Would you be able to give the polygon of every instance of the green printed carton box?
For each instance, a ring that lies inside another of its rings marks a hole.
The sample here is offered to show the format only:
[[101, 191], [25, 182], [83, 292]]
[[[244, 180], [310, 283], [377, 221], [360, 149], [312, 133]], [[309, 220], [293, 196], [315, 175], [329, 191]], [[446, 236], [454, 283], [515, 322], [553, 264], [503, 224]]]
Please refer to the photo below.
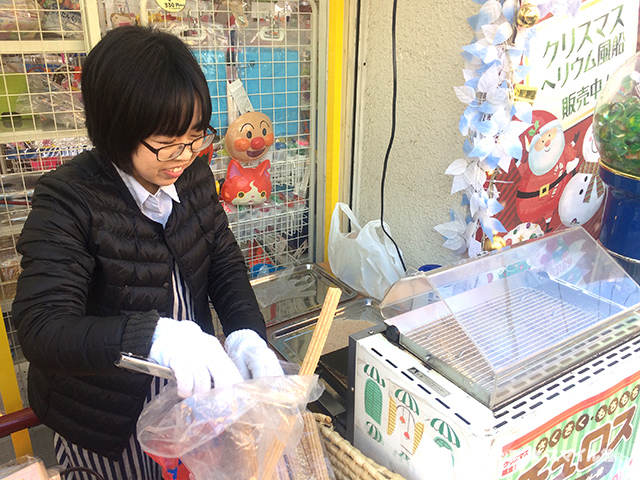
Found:
[[640, 386], [640, 348], [631, 341], [614, 352], [572, 371], [496, 412], [492, 412], [446, 379], [428, 368], [412, 355], [388, 342], [380, 333], [359, 340], [356, 345], [353, 417], [354, 445], [370, 458], [409, 480], [435, 479], [444, 480], [640, 480], [640, 474], [633, 472], [640, 465], [640, 449], [635, 445], [639, 420]]

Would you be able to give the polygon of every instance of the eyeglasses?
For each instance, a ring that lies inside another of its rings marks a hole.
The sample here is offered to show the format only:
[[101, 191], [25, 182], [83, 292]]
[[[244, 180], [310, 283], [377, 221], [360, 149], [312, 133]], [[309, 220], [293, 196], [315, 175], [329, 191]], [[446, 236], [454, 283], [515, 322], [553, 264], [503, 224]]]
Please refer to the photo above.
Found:
[[157, 149], [151, 146], [143, 140], [140, 141], [144, 146], [156, 155], [158, 161], [163, 162], [172, 160], [180, 156], [186, 147], [189, 147], [192, 153], [197, 153], [207, 148], [213, 141], [217, 133], [213, 127], [209, 126], [203, 136], [197, 138], [189, 143], [181, 143], [170, 145]]

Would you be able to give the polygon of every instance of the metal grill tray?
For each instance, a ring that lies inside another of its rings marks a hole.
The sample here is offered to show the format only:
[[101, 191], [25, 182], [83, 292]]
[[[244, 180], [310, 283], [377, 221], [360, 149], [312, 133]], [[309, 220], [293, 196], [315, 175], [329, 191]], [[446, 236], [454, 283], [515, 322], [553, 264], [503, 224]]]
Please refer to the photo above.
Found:
[[618, 315], [623, 310], [621, 306], [559, 282], [543, 278], [535, 289], [522, 286], [491, 296], [484, 289], [459, 299], [449, 298], [449, 306], [454, 305], [455, 317], [442, 301], [422, 308], [423, 321], [421, 326], [405, 330], [400, 337], [400, 343], [488, 407], [495, 409], [503, 405], [560, 374], [570, 367], [583, 363], [594, 356], [608, 350], [640, 333], [640, 316], [634, 312]]
[[[383, 319], [375, 302], [367, 298], [358, 298], [340, 305], [336, 311], [323, 353], [324, 355], [348, 346], [348, 336], [371, 326], [382, 323]], [[269, 335], [269, 342], [287, 361], [300, 364], [304, 357], [308, 348], [319, 317], [320, 311], [306, 315], [290, 324], [275, 331]]]
[[267, 326], [275, 325], [301, 316], [320, 309], [324, 301], [329, 287], [338, 287], [342, 291], [340, 303], [356, 297], [357, 292], [339, 280], [329, 274], [317, 264], [304, 264], [259, 277], [251, 281]]

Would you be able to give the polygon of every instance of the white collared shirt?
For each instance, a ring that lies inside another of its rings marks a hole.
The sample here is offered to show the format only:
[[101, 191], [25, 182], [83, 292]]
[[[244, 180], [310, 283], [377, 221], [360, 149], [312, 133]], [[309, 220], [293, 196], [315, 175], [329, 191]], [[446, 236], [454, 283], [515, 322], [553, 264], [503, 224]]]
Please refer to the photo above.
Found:
[[155, 195], [152, 194], [138, 182], [135, 178], [116, 167], [118, 174], [131, 193], [141, 212], [145, 214], [148, 218], [165, 226], [173, 208], [173, 201], [180, 203], [180, 198], [174, 184], [169, 185], [159, 188]]
[[174, 184], [159, 187], [157, 194], [152, 194], [147, 190], [132, 176], [124, 172], [116, 166], [115, 168], [129, 190], [142, 213], [149, 218], [165, 226], [173, 207], [173, 201], [181, 203]]

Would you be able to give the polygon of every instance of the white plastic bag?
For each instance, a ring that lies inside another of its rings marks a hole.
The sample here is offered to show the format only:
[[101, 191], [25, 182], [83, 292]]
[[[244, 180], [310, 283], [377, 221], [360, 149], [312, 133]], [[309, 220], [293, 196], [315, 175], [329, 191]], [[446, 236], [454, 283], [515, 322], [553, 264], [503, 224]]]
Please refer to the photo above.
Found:
[[[382, 229], [380, 220], [372, 220], [362, 228], [348, 205], [338, 202], [333, 210], [328, 243], [328, 254], [330, 267], [333, 273], [342, 281], [362, 294], [367, 295], [377, 300], [381, 300], [390, 286], [405, 275], [400, 258], [393, 242], [387, 237]], [[352, 231], [348, 233], [341, 233], [340, 228], [340, 211], [344, 212], [351, 222]], [[388, 224], [384, 223], [385, 231], [389, 231]]]

